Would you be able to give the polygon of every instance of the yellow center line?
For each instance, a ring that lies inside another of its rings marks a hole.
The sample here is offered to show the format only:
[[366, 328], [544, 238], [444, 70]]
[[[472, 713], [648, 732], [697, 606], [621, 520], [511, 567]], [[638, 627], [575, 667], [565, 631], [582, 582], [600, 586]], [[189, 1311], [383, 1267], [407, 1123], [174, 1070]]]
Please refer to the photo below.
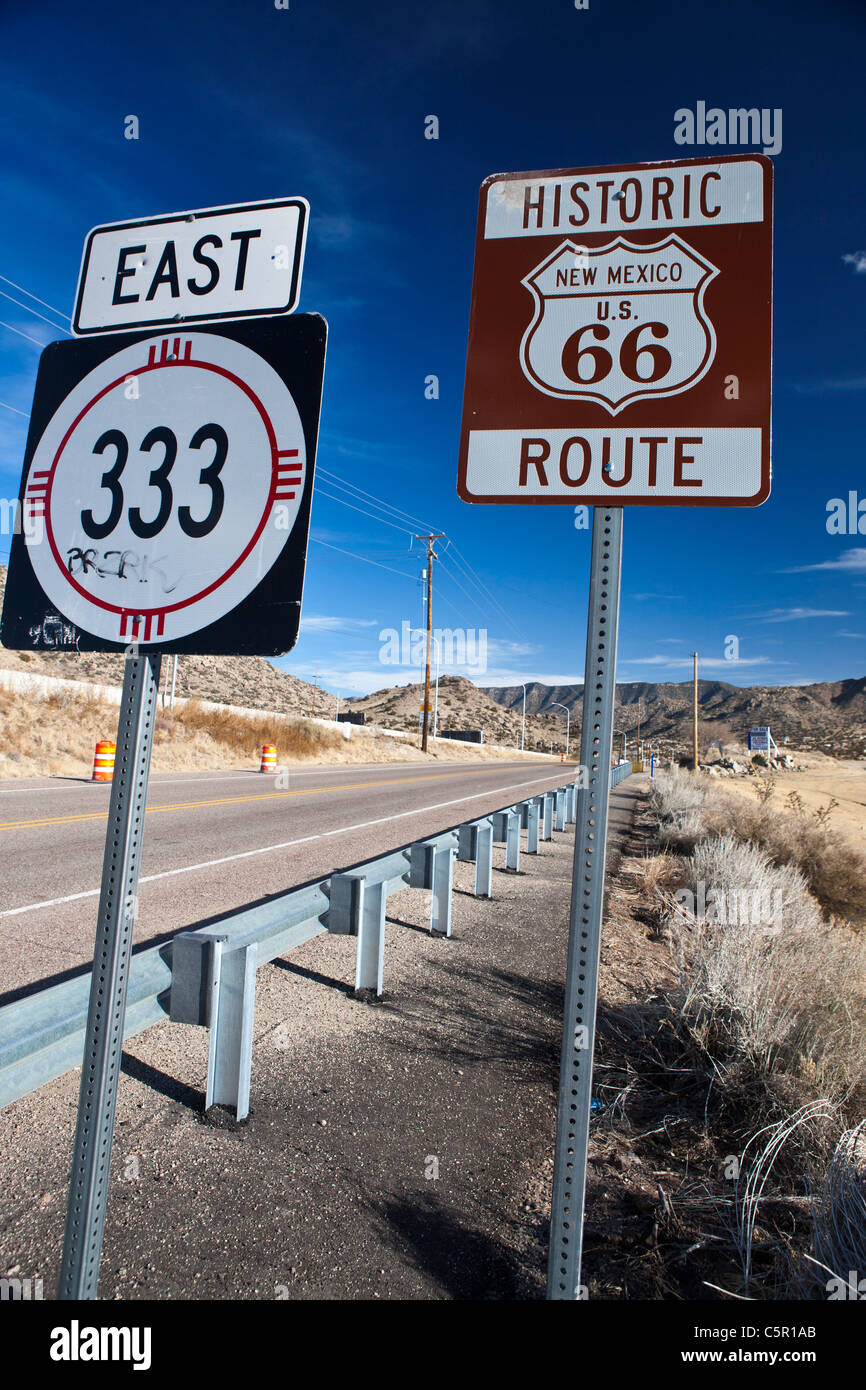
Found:
[[[416, 782], [447, 780], [463, 776], [478, 776], [478, 771], [473, 769], [469, 771], [444, 774], [428, 774], [419, 776], [353, 784], [332, 785], [313, 788], [169, 804], [146, 807], [146, 814], [192, 810], [209, 807], [274, 799], [293, 798], [316, 794], [387, 787]], [[0, 831], [24, 829], [88, 821], [105, 821], [109, 818], [107, 812], [87, 812], [73, 815], [11, 822], [0, 824]], [[478, 793], [483, 796], [484, 791], [497, 791], [495, 786]]]

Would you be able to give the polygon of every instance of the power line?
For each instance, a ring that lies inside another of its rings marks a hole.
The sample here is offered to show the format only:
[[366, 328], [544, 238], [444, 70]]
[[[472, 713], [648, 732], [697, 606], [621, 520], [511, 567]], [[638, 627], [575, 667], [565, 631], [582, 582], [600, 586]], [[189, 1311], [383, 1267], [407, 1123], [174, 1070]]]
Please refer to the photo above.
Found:
[[407, 520], [414, 525], [426, 525], [426, 523], [408, 513], [404, 509], [395, 507], [363, 489], [354, 483], [350, 483], [323, 467], [319, 467], [318, 471], [326, 475], [333, 485], [341, 487], [345, 490], [350, 490], [355, 493], [374, 503], [379, 508], [390, 512], [399, 518]]
[[512, 620], [510, 615], [500, 602], [479, 577], [457, 546], [452, 542], [455, 559], [461, 564], [468, 577], [476, 586], [499, 610], [514, 632], [519, 636], [523, 635]]
[[446, 568], [444, 558], [440, 556], [440, 563], [443, 567], [446, 576], [453, 582], [454, 582], [471, 604], [476, 607], [480, 606], [476, 597], [469, 593], [454, 573], [450, 569]]
[[[444, 537], [448, 547], [453, 548], [455, 561], [460, 567], [460, 573], [472, 583], [485, 600], [489, 599], [499, 610], [514, 632], [521, 635], [504, 608], [486, 588], [450, 538]], [[410, 514], [383, 501], [356, 485], [348, 483], [327, 469], [320, 467], [317, 471], [324, 475], [329, 486], [341, 487], [352, 496], [356, 494], [371, 501], [374, 505], [382, 510], [386, 509], [399, 519], [404, 517], [412, 519]], [[344, 499], [322, 491], [323, 496], [347, 506], [375, 520], [399, 530], [404, 528], [386, 517], [378, 516]], [[444, 570], [448, 578], [453, 581], [473, 607], [479, 607], [479, 599], [469, 592], [455, 573], [449, 567]], [[442, 595], [444, 601], [459, 614], [460, 610], [446, 595]]]
[[311, 537], [313, 542], [344, 554], [356, 559], [383, 569], [400, 576], [417, 582], [416, 576], [401, 571], [397, 571], [390, 567], [353, 552], [344, 549], [327, 542], [322, 541], [315, 537]]
[[42, 300], [31, 292], [12, 281], [7, 277], [0, 275], [0, 279], [9, 284], [15, 289], [40, 303], [45, 307], [50, 309], [59, 317], [63, 319], [67, 322], [71, 322], [70, 317], [64, 314], [45, 301]]
[[56, 331], [63, 331], [70, 337], [74, 336], [68, 330], [45, 317], [32, 308], [32, 307], [17, 300], [4, 291], [0, 291], [0, 294], [18, 307], [32, 314], [50, 326]]
[[317, 490], [319, 495], [348, 507], [368, 517], [381, 524], [385, 524], [401, 532], [412, 534], [409, 529], [384, 518], [377, 516], [373, 512], [328, 492], [323, 491], [321, 484]]
[[46, 346], [43, 342], [32, 338], [32, 337], [11, 325], [3, 321], [0, 321], [0, 327], [6, 328], [42, 348]]

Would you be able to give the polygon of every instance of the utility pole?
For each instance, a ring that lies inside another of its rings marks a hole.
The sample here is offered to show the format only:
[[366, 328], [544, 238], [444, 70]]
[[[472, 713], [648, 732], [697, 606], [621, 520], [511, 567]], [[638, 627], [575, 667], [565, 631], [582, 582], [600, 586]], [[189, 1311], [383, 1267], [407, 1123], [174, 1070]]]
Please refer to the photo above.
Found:
[[318, 673], [316, 669], [315, 678], [315, 682], [313, 692], [311, 699], [311, 718], [315, 717], [315, 711], [317, 691]]
[[694, 771], [697, 773], [699, 766], [698, 725], [698, 652], [693, 652], [694, 674], [693, 717], [693, 755]]
[[427, 752], [428, 747], [430, 679], [431, 671], [432, 623], [432, 574], [434, 555], [433, 544], [436, 539], [444, 538], [444, 533], [421, 535], [414, 538], [427, 542], [428, 551], [427, 556], [427, 632], [425, 676], [421, 751]]
[[641, 757], [640, 723], [640, 697], [638, 697], [637, 706], [637, 755], [639, 761]]

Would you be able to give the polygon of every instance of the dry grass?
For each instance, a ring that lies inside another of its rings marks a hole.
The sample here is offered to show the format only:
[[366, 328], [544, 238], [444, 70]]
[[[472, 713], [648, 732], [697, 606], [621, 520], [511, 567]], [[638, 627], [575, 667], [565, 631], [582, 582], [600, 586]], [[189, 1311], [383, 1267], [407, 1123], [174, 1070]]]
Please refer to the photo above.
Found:
[[725, 800], [714, 806], [709, 822], [717, 831], [729, 830], [761, 848], [774, 864], [793, 864], [804, 876], [809, 887], [826, 912], [857, 925], [866, 925], [866, 855], [828, 825], [829, 804], [810, 813], [788, 798], [788, 811], [772, 804], [772, 796], [754, 805], [747, 802]]
[[822, 1098], [850, 1120], [861, 1117], [866, 1069], [866, 943], [829, 909], [849, 900], [847, 877], [841, 885], [835, 880], [837, 845], [820, 820], [770, 813], [767, 797], [757, 806], [711, 802], [707, 786], [678, 769], [657, 779], [652, 798], [664, 841], [695, 839], [690, 853], [680, 864], [680, 883], [685, 893], [667, 895], [666, 927], [678, 962], [684, 1020], [715, 1070], [717, 1083], [745, 1114], [766, 1121], [768, 1111], [784, 1114]]
[[277, 751], [277, 764], [313, 758], [323, 754], [341, 752], [345, 741], [341, 733], [304, 719], [281, 716], [241, 716], [233, 712], [207, 710], [199, 700], [192, 700], [173, 712], [163, 712], [158, 720], [157, 732], [163, 739], [172, 737], [178, 730], [186, 734], [198, 734], [208, 738], [216, 745], [246, 760], [255, 761], [265, 743], [275, 744]]
[[[410, 762], [499, 761], [514, 756], [508, 751], [454, 742], [431, 743], [430, 753], [423, 755], [410, 733], [398, 739], [355, 726], [348, 741], [340, 730], [294, 715], [240, 715], [233, 711], [208, 709], [199, 699], [179, 703], [174, 711], [161, 707], [157, 715], [152, 766], [157, 771], [258, 768], [263, 744], [276, 744], [278, 766], [297, 763], [392, 764]], [[94, 698], [85, 691], [63, 689], [43, 699], [0, 689], [0, 778], [50, 776], [89, 778], [96, 741], [115, 738], [119, 708]]]

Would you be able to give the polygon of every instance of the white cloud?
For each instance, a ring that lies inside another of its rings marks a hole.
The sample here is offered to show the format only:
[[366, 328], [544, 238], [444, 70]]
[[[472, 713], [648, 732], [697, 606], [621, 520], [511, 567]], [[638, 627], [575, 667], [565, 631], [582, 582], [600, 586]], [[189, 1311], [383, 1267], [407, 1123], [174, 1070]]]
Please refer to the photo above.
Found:
[[834, 570], [848, 572], [866, 572], [866, 548], [860, 547], [854, 547], [843, 552], [838, 559], [790, 569], [782, 572], [787, 573], [799, 573], [826, 570]]
[[845, 616], [851, 616], [848, 610], [824, 610], [801, 607], [795, 607], [788, 609], [773, 609], [759, 621], [775, 623], [808, 619]]
[[335, 631], [346, 631], [359, 628], [376, 627], [378, 624], [376, 619], [356, 619], [337, 616], [319, 615], [302, 616], [301, 625], [301, 631], [305, 633]]
[[475, 683], [484, 686], [503, 687], [537, 683], [551, 686], [574, 685], [583, 685], [583, 674], [567, 673], [529, 673], [521, 671], [512, 671], [500, 668], [488, 671], [484, 677], [477, 678]]
[[866, 389], [866, 376], [850, 376], [820, 380], [816, 382], [794, 384], [794, 389], [798, 394], [813, 395], [821, 394], [825, 392], [854, 392]]
[[[706, 657], [699, 655], [699, 669], [709, 667], [733, 668], [768, 664], [783, 665], [788, 663], [778, 661], [766, 656], [731, 659], [723, 657]], [[693, 661], [691, 657], [671, 657], [661, 654], [648, 657], [619, 660], [619, 666], [634, 665], [655, 665], [670, 668], [693, 669]]]
[[841, 257], [844, 263], [853, 265], [855, 273], [860, 274], [866, 274], [866, 252], [862, 251], [846, 254]]

